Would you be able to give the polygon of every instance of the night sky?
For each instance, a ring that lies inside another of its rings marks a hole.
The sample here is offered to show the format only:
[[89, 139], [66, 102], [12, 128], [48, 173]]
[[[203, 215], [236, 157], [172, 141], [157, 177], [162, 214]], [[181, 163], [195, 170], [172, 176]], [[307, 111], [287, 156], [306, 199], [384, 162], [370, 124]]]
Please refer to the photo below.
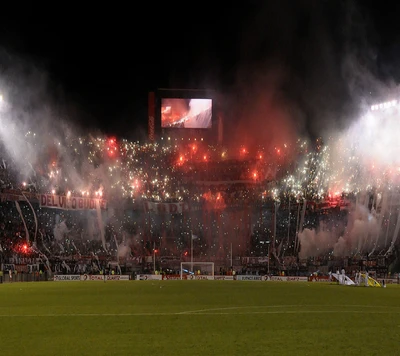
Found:
[[[275, 87], [300, 108], [308, 132], [315, 134], [319, 128], [316, 123], [326, 110], [338, 109], [338, 117], [352, 116], [355, 86], [358, 96], [374, 92], [374, 81], [396, 83], [400, 78], [399, 68], [400, 48], [400, 6], [374, 1], [288, 1], [204, 2], [197, 3], [175, 2], [161, 5], [149, 2], [113, 7], [112, 3], [96, 4], [90, 7], [68, 3], [53, 8], [36, 5], [24, 5], [2, 12], [0, 24], [0, 46], [16, 60], [21, 59], [47, 73], [57, 100], [63, 101], [68, 110], [76, 113], [75, 120], [84, 125], [96, 126], [111, 134], [130, 136], [146, 127], [148, 91], [157, 88], [212, 88], [224, 93], [262, 92], [263, 81], [258, 79], [277, 70], [284, 73]], [[354, 73], [345, 65], [350, 53], [358, 64], [375, 79], [367, 79], [364, 72], [349, 79]], [[320, 107], [316, 109], [310, 102], [317, 102]], [[326, 109], [322, 108], [320, 102], [326, 103]], [[325, 100], [318, 100], [318, 96], [323, 96]]]

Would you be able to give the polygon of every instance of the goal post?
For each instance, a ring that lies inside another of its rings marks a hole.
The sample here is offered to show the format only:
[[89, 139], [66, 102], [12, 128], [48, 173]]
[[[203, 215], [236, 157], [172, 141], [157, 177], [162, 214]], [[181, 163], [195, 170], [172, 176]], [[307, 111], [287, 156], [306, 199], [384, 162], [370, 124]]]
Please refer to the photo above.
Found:
[[205, 275], [214, 276], [214, 262], [181, 262], [180, 267], [180, 280], [184, 279], [184, 276], [191, 275], [197, 275], [199, 270], [201, 275]]

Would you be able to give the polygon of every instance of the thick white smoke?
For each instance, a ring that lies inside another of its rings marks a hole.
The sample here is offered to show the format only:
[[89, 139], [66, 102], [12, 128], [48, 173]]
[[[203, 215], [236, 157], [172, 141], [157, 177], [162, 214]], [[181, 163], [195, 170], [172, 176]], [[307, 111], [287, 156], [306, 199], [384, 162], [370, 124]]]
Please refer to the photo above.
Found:
[[[344, 192], [357, 196], [357, 201], [350, 209], [348, 217], [348, 223], [344, 234], [331, 235], [329, 241], [336, 240], [333, 251], [335, 256], [347, 256], [358, 253], [369, 254], [386, 250], [397, 240], [397, 230], [393, 227], [398, 225], [398, 213], [392, 210], [398, 203], [397, 190], [400, 180], [400, 141], [400, 107], [395, 105], [394, 97], [388, 99], [387, 107], [382, 110], [375, 106], [373, 111], [369, 108], [345, 130], [335, 133], [331, 133], [326, 142], [327, 149], [315, 175], [320, 177], [318, 182], [323, 184], [321, 191], [337, 194]], [[319, 229], [315, 231], [304, 230], [299, 236], [302, 247], [301, 256], [312, 256], [320, 254], [321, 244], [325, 245], [327, 238], [325, 231]]]
[[187, 114], [188, 119], [185, 124], [185, 127], [190, 128], [206, 128], [211, 127], [212, 109], [212, 100], [208, 99], [191, 99], [189, 105], [189, 111]]
[[373, 249], [379, 235], [381, 226], [380, 225], [374, 210], [370, 211], [365, 205], [357, 204], [354, 210], [350, 215], [351, 219], [347, 225], [345, 234], [338, 239], [334, 246], [333, 252], [335, 256], [348, 256], [359, 253], [368, 253]]
[[125, 258], [129, 256], [131, 252], [131, 250], [130, 246], [125, 244], [126, 243], [121, 243], [118, 247], [118, 258]]
[[54, 237], [57, 242], [62, 242], [67, 235], [69, 231], [69, 230], [65, 222], [66, 221], [61, 221], [60, 223], [56, 224], [53, 231]]
[[386, 246], [384, 233], [382, 225], [384, 210], [378, 214], [374, 208], [370, 209], [367, 204], [358, 202], [350, 207], [347, 225], [334, 228], [326, 226], [323, 222], [318, 229], [305, 229], [299, 233], [299, 240], [301, 244], [301, 249], [299, 253], [299, 258], [304, 258], [322, 255], [332, 251], [334, 256], [341, 257], [349, 256], [359, 254], [366, 254], [370, 253], [376, 249], [382, 250]]
[[207, 110], [211, 110], [212, 106], [212, 101], [209, 99], [191, 99], [189, 105], [189, 116], [196, 116]]
[[378, 110], [374, 111], [369, 111], [357, 120], [344, 132], [340, 134], [332, 135], [328, 143], [330, 147], [330, 157], [332, 184], [331, 188], [340, 191], [351, 191], [364, 190], [370, 187], [376, 187], [385, 185], [388, 187], [392, 184], [399, 182], [400, 174], [399, 168], [400, 164], [400, 157], [399, 153], [400, 143], [399, 139], [400, 135], [400, 114], [399, 107], [395, 106], [383, 111]]
[[327, 231], [323, 225], [318, 230], [312, 229], [305, 229], [301, 232], [300, 232], [298, 237], [301, 244], [301, 248], [299, 252], [299, 257], [302, 258], [307, 258], [307, 257], [323, 255], [331, 250], [337, 240], [337, 237], [333, 231]]
[[130, 234], [125, 231], [123, 232], [122, 233], [122, 241], [118, 246], [118, 258], [126, 258], [130, 256], [132, 251], [132, 247], [135, 246], [139, 246], [140, 244], [141, 239], [139, 234], [134, 235]]

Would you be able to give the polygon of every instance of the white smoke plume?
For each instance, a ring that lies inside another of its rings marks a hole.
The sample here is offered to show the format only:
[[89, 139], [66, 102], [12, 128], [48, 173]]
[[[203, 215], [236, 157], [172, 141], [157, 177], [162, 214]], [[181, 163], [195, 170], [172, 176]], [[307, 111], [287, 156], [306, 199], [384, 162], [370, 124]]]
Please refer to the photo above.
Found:
[[317, 230], [313, 229], [307, 229], [307, 228], [300, 232], [298, 236], [301, 246], [299, 253], [299, 258], [304, 258], [322, 255], [330, 251], [333, 247], [337, 239], [334, 232], [330, 231], [326, 231], [323, 226]]
[[[90, 131], [88, 127], [84, 129], [76, 123], [85, 121], [89, 116], [74, 109], [74, 105], [66, 104], [66, 99], [59, 89], [50, 79], [44, 70], [25, 60], [0, 49], [0, 77], [1, 81], [0, 92], [0, 147], [7, 153], [2, 162], [8, 169], [17, 172], [17, 181], [20, 185], [23, 181], [36, 189], [59, 192], [63, 194], [71, 190], [79, 193], [91, 190], [98, 190], [101, 186], [105, 189], [110, 189], [111, 185], [119, 179], [118, 172], [113, 172], [112, 179], [108, 171], [108, 166], [102, 163], [107, 157], [94, 157], [90, 160], [86, 159], [90, 156], [89, 148], [99, 145], [98, 136], [105, 142], [105, 136], [95, 130]], [[93, 182], [97, 182], [97, 186], [92, 186]], [[79, 150], [72, 148], [78, 146]]]
[[349, 208], [348, 221], [346, 226], [339, 226], [336, 228], [329, 228], [322, 222], [319, 228], [313, 229], [305, 229], [299, 233], [299, 240], [301, 244], [301, 249], [299, 253], [300, 258], [314, 257], [328, 253], [332, 253], [335, 257], [347, 257], [355, 255], [368, 254], [376, 250], [380, 251], [385, 248], [384, 228], [382, 230], [382, 225], [384, 210], [377, 213], [374, 208], [371, 209], [365, 204], [357, 202]]
[[211, 126], [212, 110], [212, 101], [208, 99], [191, 99], [189, 103], [189, 110], [187, 114], [189, 118], [186, 122], [184, 127], [191, 128], [206, 128]]
[[124, 258], [128, 257], [131, 253], [131, 249], [130, 246], [125, 244], [126, 243], [121, 243], [118, 247], [118, 258]]
[[379, 234], [381, 226], [380, 226], [376, 215], [374, 211], [370, 212], [368, 208], [358, 203], [350, 216], [352, 220], [348, 223], [345, 234], [339, 238], [336, 244], [335, 244], [333, 252], [335, 256], [348, 256], [359, 253], [368, 253], [373, 249], [376, 239], [377, 234]]
[[378, 110], [374, 111], [369, 110], [357, 120], [344, 132], [340, 134], [331, 135], [331, 138], [327, 144], [330, 145], [331, 183], [331, 189], [338, 191], [359, 191], [368, 189], [374, 187], [379, 187], [383, 189], [389, 188], [400, 181], [400, 172], [398, 168], [400, 165], [400, 157], [398, 153], [400, 146], [398, 138], [400, 134], [400, 116], [399, 107], [395, 106], [383, 111]]
[[69, 230], [65, 222], [66, 221], [61, 221], [61, 222], [55, 225], [53, 232], [55, 240], [59, 243], [63, 241], [69, 232]]

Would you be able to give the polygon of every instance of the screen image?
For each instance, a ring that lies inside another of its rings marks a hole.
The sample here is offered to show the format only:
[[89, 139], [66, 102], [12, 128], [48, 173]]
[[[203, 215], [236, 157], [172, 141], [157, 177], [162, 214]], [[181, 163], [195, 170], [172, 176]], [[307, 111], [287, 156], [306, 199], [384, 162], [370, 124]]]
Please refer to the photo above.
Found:
[[189, 99], [163, 98], [161, 102], [161, 128], [180, 128], [203, 129], [207, 129], [212, 127], [212, 99]]

